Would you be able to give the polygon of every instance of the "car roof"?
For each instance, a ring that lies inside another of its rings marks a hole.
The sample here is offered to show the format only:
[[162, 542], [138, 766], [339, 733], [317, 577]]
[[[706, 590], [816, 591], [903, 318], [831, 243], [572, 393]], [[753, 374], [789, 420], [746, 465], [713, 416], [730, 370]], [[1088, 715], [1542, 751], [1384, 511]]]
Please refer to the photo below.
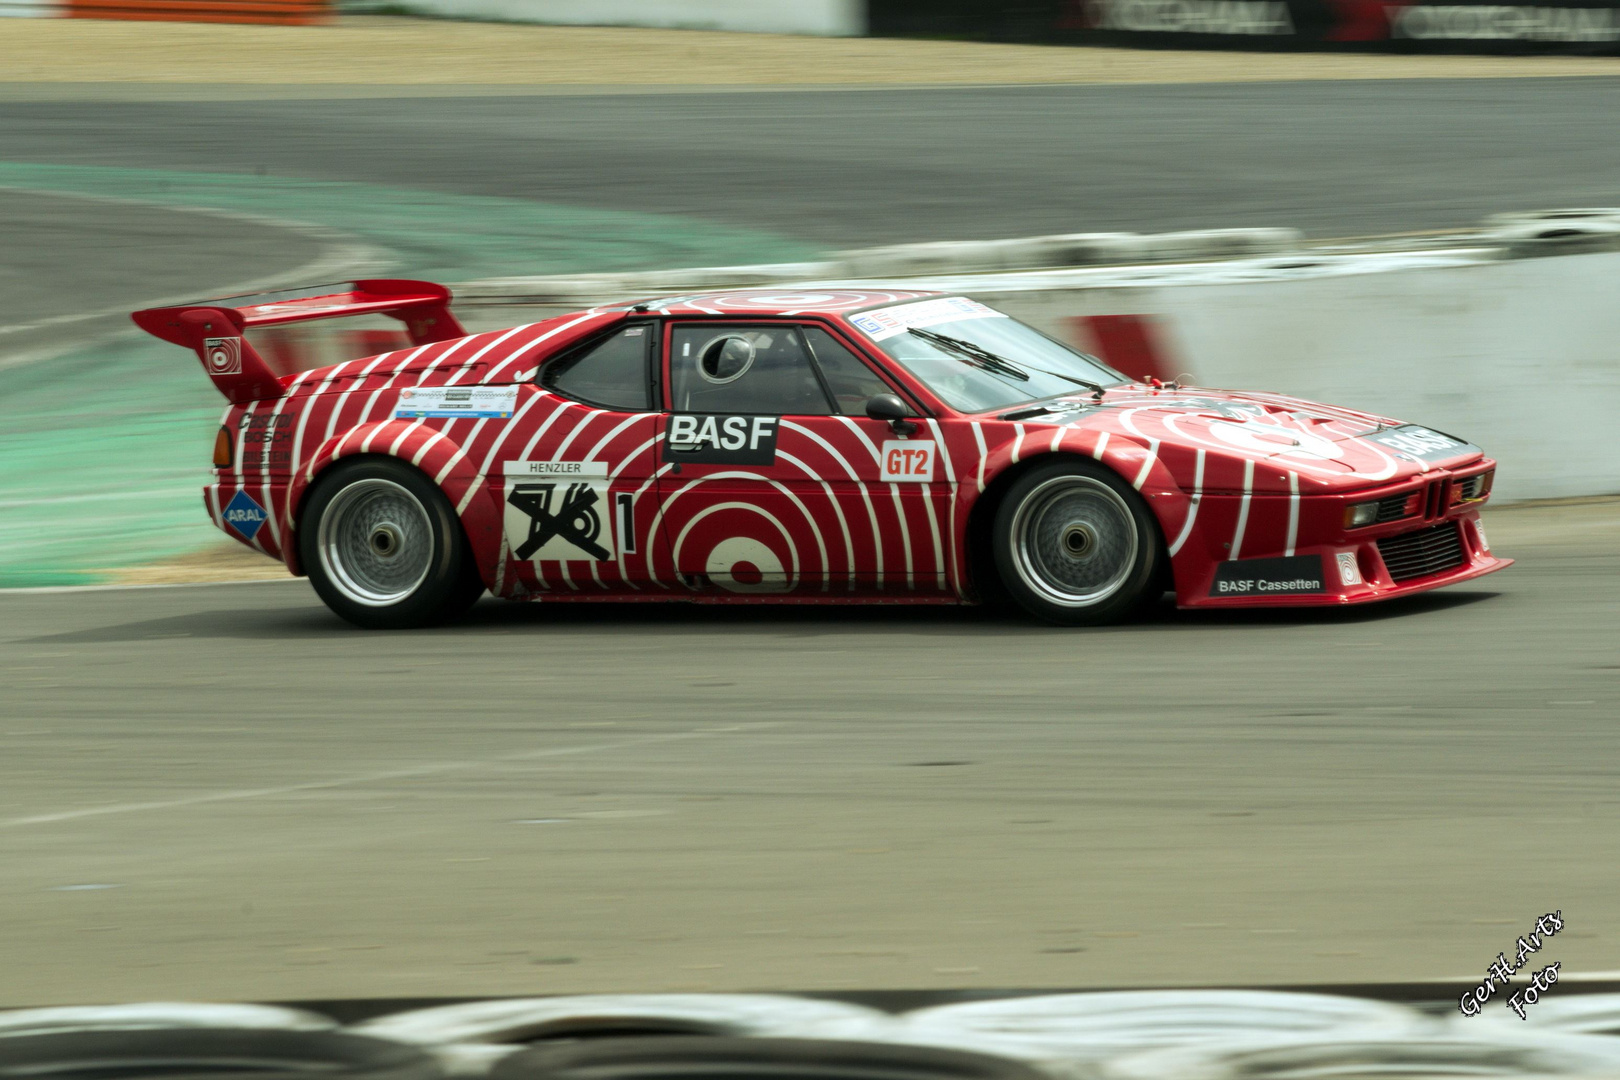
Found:
[[934, 291], [825, 288], [788, 287], [739, 289], [663, 297], [613, 305], [597, 309], [628, 311], [643, 308], [650, 313], [679, 316], [709, 315], [730, 317], [812, 315], [844, 315], [865, 309], [943, 295]]

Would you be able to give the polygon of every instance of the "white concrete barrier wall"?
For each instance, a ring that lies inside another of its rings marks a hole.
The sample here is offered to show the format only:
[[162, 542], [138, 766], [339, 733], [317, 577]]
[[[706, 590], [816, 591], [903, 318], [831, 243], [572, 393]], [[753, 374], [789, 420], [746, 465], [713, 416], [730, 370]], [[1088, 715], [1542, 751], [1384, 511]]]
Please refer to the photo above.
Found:
[[1495, 491], [1502, 500], [1620, 493], [1620, 252], [1268, 282], [1035, 290], [986, 281], [974, 296], [1070, 341], [1077, 316], [1126, 313], [1158, 315], [1180, 366], [1205, 385], [1236, 389], [1264, 389], [1364, 409], [1433, 427], [1474, 441], [1500, 462]]
[[866, 32], [866, 0], [402, 0], [389, 8], [446, 18], [552, 24], [651, 27], [858, 37]]

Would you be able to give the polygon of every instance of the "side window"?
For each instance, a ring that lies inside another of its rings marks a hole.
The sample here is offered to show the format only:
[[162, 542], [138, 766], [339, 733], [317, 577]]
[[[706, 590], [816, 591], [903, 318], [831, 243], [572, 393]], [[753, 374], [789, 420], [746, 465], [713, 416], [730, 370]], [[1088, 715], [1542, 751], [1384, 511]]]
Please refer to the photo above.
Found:
[[655, 335], [649, 325], [637, 325], [624, 328], [609, 338], [573, 356], [565, 357], [546, 365], [540, 374], [540, 384], [565, 396], [615, 410], [644, 412], [650, 408], [648, 357], [649, 344]]
[[810, 327], [802, 331], [832, 395], [837, 411], [845, 415], [864, 416], [867, 401], [873, 396], [893, 392], [891, 388], [859, 358], [824, 329]]
[[678, 412], [786, 415], [828, 415], [834, 412], [806, 350], [798, 328], [784, 325], [760, 326], [711, 326], [676, 326], [671, 336], [671, 410]]

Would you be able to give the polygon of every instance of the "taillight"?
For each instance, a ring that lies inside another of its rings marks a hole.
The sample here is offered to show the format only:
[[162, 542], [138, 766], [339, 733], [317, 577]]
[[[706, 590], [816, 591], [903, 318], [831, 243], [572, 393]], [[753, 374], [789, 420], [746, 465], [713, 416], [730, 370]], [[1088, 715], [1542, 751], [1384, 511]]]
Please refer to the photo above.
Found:
[[227, 427], [221, 426], [216, 436], [213, 454], [213, 463], [215, 468], [223, 469], [232, 467], [234, 463], [234, 453], [231, 430]]

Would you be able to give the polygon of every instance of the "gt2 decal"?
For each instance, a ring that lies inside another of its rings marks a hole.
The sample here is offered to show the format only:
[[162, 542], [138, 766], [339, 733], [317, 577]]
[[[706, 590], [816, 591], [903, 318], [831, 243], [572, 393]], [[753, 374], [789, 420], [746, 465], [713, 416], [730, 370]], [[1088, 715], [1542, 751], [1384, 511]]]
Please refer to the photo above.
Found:
[[1321, 593], [1326, 591], [1322, 560], [1319, 555], [1226, 561], [1219, 564], [1209, 592], [1210, 597], [1266, 596]]
[[669, 417], [662, 457], [667, 462], [766, 465], [775, 464], [779, 417], [757, 415], [674, 414]]
[[517, 387], [455, 387], [438, 387], [405, 389], [401, 391], [394, 415], [398, 419], [445, 418], [467, 417], [474, 418], [503, 419], [510, 418], [516, 406]]
[[883, 442], [881, 452], [881, 480], [892, 482], [901, 481], [928, 482], [934, 480], [934, 464], [936, 457], [936, 443], [932, 440], [890, 440]]
[[1466, 442], [1417, 425], [1406, 425], [1364, 437], [1369, 440], [1418, 460], [1429, 461], [1453, 458], [1481, 452], [1478, 448]]
[[607, 561], [614, 558], [614, 532], [607, 520], [606, 482], [586, 481], [561, 482], [513, 482], [508, 484], [504, 525], [507, 541], [514, 558], [520, 561], [537, 561], [542, 559]]

